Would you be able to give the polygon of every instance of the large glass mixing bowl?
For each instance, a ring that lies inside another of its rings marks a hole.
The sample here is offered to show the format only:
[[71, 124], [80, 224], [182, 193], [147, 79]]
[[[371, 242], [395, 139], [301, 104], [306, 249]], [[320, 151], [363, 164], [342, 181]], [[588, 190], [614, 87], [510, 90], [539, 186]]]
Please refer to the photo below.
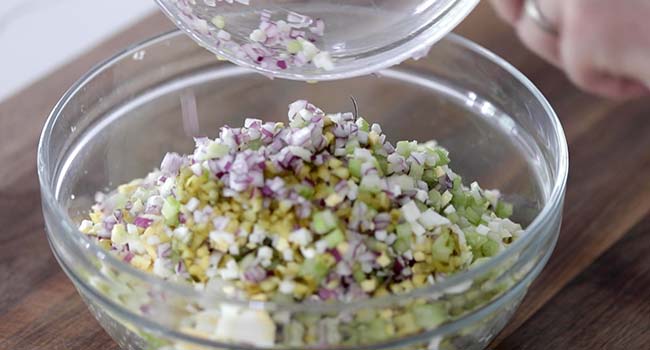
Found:
[[[462, 38], [451, 34], [436, 45], [428, 58], [383, 71], [380, 75], [313, 84], [284, 80], [271, 80], [242, 67], [220, 62], [180, 32], [172, 32], [131, 48], [95, 67], [72, 87], [56, 105], [43, 130], [38, 153], [38, 166], [48, 238], [54, 255], [102, 326], [125, 349], [259, 349], [245, 341], [234, 343], [194, 334], [190, 327], [199, 317], [217, 322], [223, 311], [262, 314], [277, 323], [278, 340], [265, 348], [282, 349], [483, 349], [504, 326], [551, 254], [559, 232], [568, 165], [567, 148], [561, 125], [543, 95], [520, 73], [497, 56]], [[515, 206], [515, 219], [525, 225], [525, 234], [490, 261], [431, 286], [400, 295], [379, 297], [352, 303], [274, 303], [237, 300], [215, 292], [198, 291], [186, 285], [171, 283], [140, 271], [108, 254], [77, 230], [77, 222], [91, 204], [96, 191], [107, 189], [141, 176], [158, 166], [166, 151], [188, 152], [193, 148], [192, 134], [215, 136], [222, 125], [241, 125], [245, 117], [284, 120], [288, 103], [306, 98], [327, 111], [352, 111], [351, 95], [358, 101], [360, 115], [380, 124], [395, 139], [437, 140], [450, 151], [453, 167], [467, 181], [477, 180], [486, 188], [498, 188]], [[451, 317], [441, 324], [423, 325], [409, 312], [443, 304]], [[183, 123], [182, 113], [198, 114], [198, 123]], [[301, 329], [303, 336], [290, 336]], [[333, 328], [339, 336], [329, 337]]]
[[[480, 0], [249, 0], [156, 0], [163, 11], [175, 24], [201, 45], [213, 52], [241, 66], [255, 69], [267, 75], [288, 79], [303, 80], [331, 80], [368, 74], [399, 63], [409, 58], [424, 55], [429, 47], [449, 32], [470, 13]], [[335, 64], [329, 70], [312, 64], [292, 63], [294, 55], [288, 55], [279, 66], [275, 59], [278, 52], [286, 51], [284, 41], [276, 42], [263, 35], [263, 41], [249, 34], [261, 27], [265, 33], [277, 33], [277, 27], [269, 28], [263, 21], [276, 24], [281, 20], [297, 27], [291, 30], [290, 38], [301, 37], [314, 43], [317, 48], [330, 54]]]

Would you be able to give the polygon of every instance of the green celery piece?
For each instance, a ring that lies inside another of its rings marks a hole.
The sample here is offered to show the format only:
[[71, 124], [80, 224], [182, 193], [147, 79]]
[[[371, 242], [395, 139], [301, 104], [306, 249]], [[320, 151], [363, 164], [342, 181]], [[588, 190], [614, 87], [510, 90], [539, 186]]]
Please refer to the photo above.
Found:
[[294, 300], [293, 296], [291, 295], [284, 294], [280, 293], [276, 293], [272, 295], [271, 299], [273, 302], [280, 303], [284, 303], [293, 302]]
[[420, 330], [418, 327], [418, 323], [413, 313], [408, 312], [395, 316], [393, 320], [399, 334], [404, 335], [412, 334]]
[[355, 263], [355, 264], [353, 267], [353, 276], [356, 282], [359, 283], [360, 283], [366, 279], [366, 276], [361, 267], [359, 263]]
[[378, 207], [375, 199], [372, 193], [363, 189], [360, 189], [357, 195], [357, 200], [359, 200], [363, 202], [370, 207], [374, 208]]
[[422, 180], [426, 182], [429, 186], [429, 187], [433, 187], [437, 182], [437, 178], [433, 169], [425, 169], [422, 176]]
[[330, 270], [330, 266], [326, 260], [321, 256], [317, 256], [317, 257], [310, 259], [305, 260], [302, 265], [300, 269], [300, 276], [317, 284], [318, 284], [326, 277]]
[[448, 156], [448, 152], [445, 150], [440, 148], [436, 148], [435, 151], [438, 155], [439, 159], [437, 163], [436, 162], [436, 166], [441, 166], [446, 165], [450, 163], [450, 160]]
[[305, 345], [303, 340], [305, 332], [305, 328], [301, 323], [297, 322], [289, 322], [285, 327], [286, 336], [288, 341], [288, 344], [295, 347]]
[[412, 230], [410, 224], [406, 223], [402, 223], [402, 224], [397, 225], [396, 230], [397, 235], [400, 237], [410, 237], [412, 232]]
[[476, 253], [480, 253], [481, 251], [481, 247], [484, 243], [488, 241], [488, 239], [486, 236], [482, 235], [470, 230], [466, 230], [465, 233], [465, 237], [468, 244], [470, 245], [472, 252]]
[[500, 218], [504, 218], [502, 219], [509, 218], [513, 213], [513, 205], [509, 203], [502, 201], [498, 201], [497, 206], [495, 210], [495, 214]]
[[439, 261], [448, 261], [453, 252], [453, 247], [449, 246], [454, 244], [451, 239], [448, 230], [439, 236], [438, 236], [432, 245], [432, 254], [433, 258]]
[[460, 217], [458, 213], [450, 213], [452, 214], [448, 214], [447, 217], [452, 223], [458, 224], [460, 221]]
[[359, 159], [354, 158], [349, 160], [348, 164], [348, 168], [352, 176], [357, 178], [361, 178], [361, 169], [362, 161]]
[[409, 175], [410, 176], [415, 179], [417, 180], [421, 179], [423, 174], [424, 170], [423, 166], [418, 164], [413, 163], [410, 168]]
[[500, 247], [498, 243], [490, 239], [489, 239], [484, 243], [482, 244], [481, 249], [483, 256], [487, 257], [491, 257], [495, 255], [499, 252]]
[[364, 342], [372, 343], [379, 342], [385, 340], [391, 336], [387, 331], [389, 329], [387, 326], [386, 321], [380, 318], [374, 318], [365, 324], [365, 327], [362, 327], [362, 337], [364, 340]]
[[412, 146], [410, 142], [406, 141], [398, 141], [396, 144], [396, 149], [397, 153], [405, 157], [409, 156], [412, 150]]
[[387, 174], [388, 172], [388, 168], [389, 162], [388, 164], [387, 158], [381, 155], [375, 155], [376, 163], [377, 163], [377, 167], [381, 174], [379, 175]]
[[343, 232], [339, 229], [338, 228], [328, 233], [324, 238], [330, 248], [336, 247], [339, 243], [343, 242], [345, 239]]
[[165, 219], [165, 223], [170, 226], [174, 226], [178, 225], [178, 215], [180, 208], [180, 203], [172, 196], [168, 196], [165, 200], [162, 207], [161, 212]]
[[312, 218], [312, 227], [314, 231], [320, 234], [325, 234], [333, 229], [337, 226], [338, 220], [336, 216], [329, 210], [319, 212], [315, 213]]
[[433, 328], [438, 326], [446, 321], [449, 317], [445, 306], [441, 303], [435, 303], [431, 304], [418, 305], [414, 307], [413, 311], [417, 324], [421, 327], [427, 329]]
[[353, 154], [355, 149], [359, 147], [360, 147], [360, 145], [357, 139], [351, 139], [350, 141], [349, 139], [346, 145], [346, 154], [351, 155]]
[[393, 248], [400, 254], [402, 254], [408, 250], [410, 249], [410, 245], [409, 240], [405, 237], [398, 237], [393, 244]]
[[453, 181], [453, 189], [456, 190], [462, 190], [462, 179], [460, 176], [456, 176], [456, 177]]
[[462, 189], [458, 189], [458, 190], [454, 188], [452, 191], [453, 196], [451, 202], [454, 206], [457, 209], [466, 207], [469, 195], [465, 193]]
[[359, 130], [366, 132], [369, 132], [370, 128], [370, 126], [369, 124], [364, 118], [360, 117], [356, 120], [356, 123], [359, 128]]
[[469, 222], [476, 226], [480, 224], [481, 220], [481, 214], [477, 213], [478, 212], [473, 209], [474, 208], [469, 206], [465, 208], [465, 216]]
[[150, 333], [143, 331], [139, 333], [139, 335], [144, 341], [146, 345], [146, 349], [149, 350], [156, 350], [165, 346], [169, 344], [169, 342], [161, 337], [159, 337]]
[[[222, 157], [228, 153], [230, 149], [227, 145], [214, 142], [213, 142], [208, 145], [208, 146], [206, 150], [206, 154], [207, 158], [215, 158]], [[260, 144], [261, 146], [261, 142], [260, 140]]]
[[262, 139], [257, 139], [249, 141], [247, 145], [249, 149], [254, 150], [258, 150], [263, 144], [261, 140]]
[[302, 46], [301, 43], [297, 40], [289, 40], [291, 41], [287, 42], [286, 47], [287, 51], [292, 54], [296, 54], [302, 50]]
[[302, 184], [297, 186], [297, 193], [301, 196], [306, 199], [312, 199], [315, 192], [314, 188], [311, 186]]
[[429, 196], [430, 206], [432, 206], [436, 211], [440, 211], [442, 206], [442, 195], [435, 189], [431, 189], [433, 190], [429, 191]]
[[357, 311], [356, 317], [357, 321], [362, 322], [367, 322], [377, 318], [377, 314], [375, 310], [370, 308], [365, 308]]

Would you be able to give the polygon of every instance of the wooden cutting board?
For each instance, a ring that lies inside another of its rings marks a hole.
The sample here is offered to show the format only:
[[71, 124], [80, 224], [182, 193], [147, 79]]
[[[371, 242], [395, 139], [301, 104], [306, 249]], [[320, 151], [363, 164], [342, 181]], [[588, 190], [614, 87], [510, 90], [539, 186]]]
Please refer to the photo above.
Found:
[[[500, 335], [491, 348], [500, 349], [650, 349], [650, 98], [621, 102], [608, 101], [584, 94], [575, 89], [560, 72], [525, 50], [510, 29], [500, 23], [487, 4], [481, 4], [457, 31], [507, 59], [527, 75], [546, 95], [562, 120], [570, 147], [570, 171], [562, 232], [554, 254], [510, 324]], [[38, 136], [47, 115], [57, 100], [72, 83], [93, 65], [124, 47], [172, 27], [162, 15], [156, 14], [117, 35], [14, 96], [0, 103], [0, 259], [0, 349], [119, 349], [94, 320], [51, 254], [45, 238], [35, 161]]]

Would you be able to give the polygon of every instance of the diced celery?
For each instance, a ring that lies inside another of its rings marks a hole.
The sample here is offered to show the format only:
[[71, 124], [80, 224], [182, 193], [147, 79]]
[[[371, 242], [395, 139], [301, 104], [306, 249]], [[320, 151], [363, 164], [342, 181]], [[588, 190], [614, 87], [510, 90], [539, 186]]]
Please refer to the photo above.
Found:
[[368, 122], [363, 118], [359, 117], [356, 121], [356, 123], [359, 128], [359, 130], [366, 132], [369, 132], [370, 128], [370, 126]]
[[264, 143], [260, 140], [262, 139], [257, 139], [249, 141], [247, 145], [249, 149], [256, 150], [258, 150], [263, 144]]
[[479, 234], [471, 230], [465, 230], [465, 237], [467, 242], [470, 246], [472, 251], [475, 252], [481, 252], [481, 246], [489, 239], [485, 236]]
[[404, 313], [392, 318], [399, 334], [404, 335], [412, 334], [418, 331], [418, 323], [415, 317], [412, 313]]
[[386, 339], [391, 335], [387, 333], [388, 328], [385, 320], [378, 318], [374, 318], [365, 324], [365, 327], [362, 327], [362, 331], [361, 331], [363, 342], [373, 343], [382, 341]]
[[458, 190], [454, 189], [453, 194], [453, 196], [451, 202], [454, 206], [456, 209], [463, 208], [467, 205], [468, 198], [469, 196], [461, 190]]
[[170, 226], [174, 226], [178, 225], [178, 215], [180, 208], [180, 203], [172, 196], [168, 196], [165, 200], [162, 207], [161, 212], [165, 219], [165, 223]]
[[326, 260], [321, 256], [317, 256], [317, 257], [310, 259], [305, 260], [302, 265], [300, 271], [300, 276], [317, 284], [318, 284], [326, 277], [329, 272], [330, 266]]
[[436, 165], [439, 166], [445, 165], [449, 164], [450, 160], [448, 156], [448, 152], [445, 150], [440, 148], [436, 148], [436, 150], [435, 150], [438, 155], [439, 159]]
[[358, 263], [354, 265], [353, 270], [353, 276], [356, 282], [359, 283], [365, 280], [366, 278], [366, 276], [361, 267]]
[[377, 155], [375, 156], [377, 163], [378, 169], [382, 171], [380, 172], [383, 174], [387, 174], [388, 172], [388, 162], [385, 156]]
[[460, 218], [457, 212], [453, 212], [451, 213], [446, 215], [449, 220], [453, 223], [458, 223], [460, 220]]
[[508, 218], [512, 215], [513, 211], [513, 208], [512, 204], [502, 201], [498, 201], [495, 211], [495, 213], [498, 217], [503, 218]]
[[415, 179], [421, 179], [422, 175], [423, 175], [424, 169], [422, 165], [414, 163], [412, 163], [410, 167], [409, 176], [410, 176]]
[[348, 168], [350, 172], [351, 175], [357, 178], [361, 178], [361, 169], [362, 161], [359, 159], [354, 158], [349, 160], [348, 164]]
[[456, 176], [453, 181], [453, 189], [456, 190], [462, 190], [462, 179], [460, 176]]
[[437, 182], [437, 178], [434, 170], [432, 169], [425, 169], [422, 175], [422, 180], [424, 181], [431, 187]]
[[337, 228], [325, 236], [324, 238], [330, 248], [336, 247], [339, 243], [343, 242], [345, 238], [343, 232], [339, 229]]
[[337, 226], [338, 220], [336, 216], [329, 210], [319, 212], [315, 213], [312, 218], [312, 227], [314, 231], [320, 234], [325, 234], [333, 229]]
[[367, 191], [364, 190], [357, 193], [357, 200], [359, 200], [363, 202], [367, 205], [374, 208], [376, 204], [375, 201], [373, 194]]
[[370, 308], [365, 308], [357, 311], [356, 317], [358, 322], [366, 322], [371, 321], [376, 318], [377, 318], [377, 314], [375, 310]]
[[500, 245], [496, 242], [490, 239], [489, 239], [484, 243], [482, 244], [481, 249], [482, 254], [486, 257], [490, 257], [495, 255], [499, 252], [500, 248]]
[[206, 152], [205, 159], [222, 157], [228, 153], [229, 152], [229, 148], [227, 145], [215, 142], [211, 142], [206, 149]]
[[152, 334], [143, 331], [139, 333], [140, 336], [144, 341], [147, 347], [147, 349], [157, 349], [162, 348], [169, 344], [169, 342], [161, 337], [158, 337]]
[[393, 249], [399, 253], [400, 254], [402, 254], [411, 248], [410, 245], [410, 241], [408, 238], [404, 237], [398, 237], [393, 244]]
[[445, 306], [441, 303], [436, 303], [432, 304], [419, 305], [414, 307], [413, 312], [416, 321], [419, 326], [423, 328], [428, 329], [435, 327], [445, 322], [448, 318], [448, 314]]
[[115, 224], [112, 229], [111, 234], [111, 241], [117, 244], [123, 245], [123, 244], [127, 243], [128, 239], [128, 234], [125, 228], [124, 224]]
[[286, 44], [287, 52], [289, 52], [291, 54], [296, 54], [302, 50], [302, 46], [300, 42], [297, 40], [291, 40]]
[[467, 207], [465, 210], [464, 214], [468, 221], [474, 225], [478, 225], [480, 223], [481, 219], [481, 214], [477, 213], [472, 207]]
[[298, 185], [296, 189], [297, 189], [297, 193], [301, 196], [307, 199], [312, 199], [315, 192], [315, 191], [313, 187], [308, 185]]
[[294, 346], [300, 346], [305, 344], [303, 339], [305, 331], [305, 327], [299, 322], [290, 322], [285, 325], [285, 330], [287, 339], [289, 345]]
[[397, 225], [396, 230], [398, 236], [401, 237], [410, 237], [412, 230], [410, 224], [406, 223], [402, 223], [402, 224]]
[[440, 211], [442, 206], [442, 195], [435, 189], [431, 189], [433, 190], [429, 191], [429, 196], [430, 206], [434, 208], [436, 211]]
[[398, 141], [396, 144], [396, 149], [397, 153], [405, 157], [409, 156], [412, 150], [412, 146], [410, 142], [406, 141]]
[[357, 139], [349, 139], [346, 145], [345, 151], [346, 149], [346, 154], [350, 155], [354, 153], [354, 150], [358, 148], [360, 145]]
[[437, 237], [432, 246], [432, 255], [435, 260], [442, 261], [448, 261], [453, 252], [453, 242], [450, 237], [449, 231], [444, 232], [444, 233]]

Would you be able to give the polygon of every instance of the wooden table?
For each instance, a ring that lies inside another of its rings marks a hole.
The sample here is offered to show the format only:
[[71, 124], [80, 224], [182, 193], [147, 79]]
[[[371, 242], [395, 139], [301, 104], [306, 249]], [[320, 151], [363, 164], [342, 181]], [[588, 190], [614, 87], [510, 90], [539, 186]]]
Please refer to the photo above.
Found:
[[[512, 321], [493, 344], [495, 349], [650, 349], [650, 99], [622, 102], [608, 101], [584, 94], [575, 89], [562, 74], [524, 49], [511, 30], [497, 20], [488, 5], [483, 3], [457, 31], [490, 49], [510, 61], [536, 83], [549, 99], [562, 120], [569, 143], [571, 164], [562, 231], [557, 247], [548, 265], [532, 287], [528, 296]], [[167, 20], [157, 14], [121, 33], [9, 99], [0, 103], [0, 267], [0, 349], [118, 349], [116, 345], [94, 320], [51, 254], [45, 238], [35, 163], [38, 137], [46, 117], [57, 100], [71, 84], [95, 63], [128, 45], [172, 27]]]

